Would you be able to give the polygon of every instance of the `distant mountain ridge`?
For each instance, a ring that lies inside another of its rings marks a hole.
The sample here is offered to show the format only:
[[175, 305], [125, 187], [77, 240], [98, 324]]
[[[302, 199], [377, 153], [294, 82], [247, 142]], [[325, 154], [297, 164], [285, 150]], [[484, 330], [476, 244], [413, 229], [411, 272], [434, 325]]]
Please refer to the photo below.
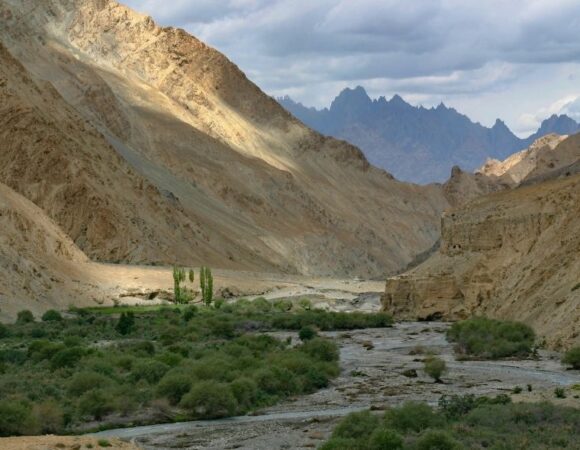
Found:
[[503, 121], [498, 119], [491, 128], [473, 122], [466, 116], [442, 103], [435, 108], [413, 107], [396, 94], [390, 101], [383, 97], [372, 100], [362, 86], [353, 89], [346, 88], [335, 98], [330, 107], [319, 110], [307, 107], [287, 96], [277, 99], [282, 106], [307, 125], [326, 135], [345, 140], [361, 148], [371, 163], [387, 170], [400, 180], [419, 183], [442, 182], [447, 179], [453, 166], [459, 166], [465, 170], [471, 171], [482, 165], [489, 158], [503, 160], [512, 154], [527, 147], [539, 137], [552, 133], [564, 135], [574, 134], [580, 131], [580, 125], [568, 116], [554, 115], [544, 121], [538, 131], [528, 138], [522, 139], [513, 134]]

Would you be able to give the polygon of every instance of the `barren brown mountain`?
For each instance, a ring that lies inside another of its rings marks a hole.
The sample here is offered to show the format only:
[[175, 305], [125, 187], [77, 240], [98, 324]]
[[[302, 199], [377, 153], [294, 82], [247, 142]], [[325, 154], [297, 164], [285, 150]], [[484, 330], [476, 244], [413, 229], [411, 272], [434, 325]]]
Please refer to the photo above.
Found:
[[138, 263], [208, 264], [226, 268], [282, 271], [309, 274], [381, 276], [404, 267], [417, 254], [431, 247], [439, 235], [439, 214], [449, 205], [440, 186], [421, 187], [398, 182], [385, 172], [370, 166], [358, 149], [340, 141], [320, 136], [294, 119], [221, 54], [179, 29], [157, 27], [152, 20], [110, 0], [0, 0], [0, 37], [13, 58], [2, 49], [3, 93], [11, 96], [0, 116], [3, 134], [2, 166], [0, 180], [38, 205], [94, 260]]
[[[563, 347], [580, 342], [580, 206], [580, 175], [571, 169], [573, 160], [580, 161], [580, 136], [575, 135], [548, 149], [550, 161], [562, 161], [560, 168], [557, 164], [534, 164], [527, 174], [537, 173], [536, 177], [527, 180], [530, 175], [520, 176], [523, 186], [480, 197], [463, 206], [445, 213], [442, 220], [442, 239], [439, 251], [420, 266], [405, 274], [388, 280], [382, 302], [386, 309], [403, 318], [439, 318], [456, 319], [478, 314], [522, 320], [534, 326], [552, 347]], [[540, 152], [533, 157], [537, 161], [545, 161], [547, 157]], [[498, 175], [510, 174], [511, 166], [506, 171]], [[519, 160], [526, 164], [525, 156]]]

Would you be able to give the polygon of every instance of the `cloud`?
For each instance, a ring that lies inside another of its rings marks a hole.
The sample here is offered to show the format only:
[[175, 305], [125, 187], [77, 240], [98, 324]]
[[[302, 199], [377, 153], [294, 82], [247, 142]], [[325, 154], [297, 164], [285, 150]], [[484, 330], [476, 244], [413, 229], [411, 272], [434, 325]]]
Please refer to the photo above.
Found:
[[[547, 74], [545, 69], [572, 62], [580, 62], [580, 40], [576, 37], [580, 26], [580, 3], [576, 0], [379, 0], [199, 0], [127, 0], [128, 5], [152, 15], [163, 24], [183, 27], [227, 55], [267, 92], [274, 95], [288, 93], [307, 103], [328, 104], [333, 96], [344, 87], [360, 84], [381, 95], [399, 91], [409, 98], [451, 102], [472, 95], [502, 91], [507, 95], [524, 79], [536, 74]], [[530, 125], [536, 114], [518, 111], [513, 122]], [[482, 103], [481, 110], [487, 115], [494, 105]], [[550, 99], [541, 97], [537, 102], [548, 104]], [[542, 93], [537, 91], [532, 93], [540, 98]]]
[[580, 122], [580, 95], [570, 95], [556, 101], [545, 107], [539, 108], [535, 113], [523, 113], [518, 119], [518, 125], [523, 129], [532, 130], [536, 130], [544, 119], [553, 115], [566, 115], [578, 122]]

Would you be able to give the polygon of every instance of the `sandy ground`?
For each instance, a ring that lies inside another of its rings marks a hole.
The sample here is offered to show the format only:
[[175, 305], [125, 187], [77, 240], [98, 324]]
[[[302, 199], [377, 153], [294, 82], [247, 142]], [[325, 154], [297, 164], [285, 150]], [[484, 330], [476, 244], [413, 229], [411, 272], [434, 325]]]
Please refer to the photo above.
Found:
[[[279, 274], [222, 270], [213, 270], [216, 297], [224, 290], [231, 296], [253, 298], [261, 295], [269, 299], [280, 298], [304, 297], [316, 299], [321, 307], [326, 307], [325, 300], [329, 301], [333, 308], [350, 310], [355, 309], [376, 310], [380, 307], [378, 300], [384, 289], [384, 281], [376, 281], [353, 279], [316, 278]], [[91, 263], [91, 284], [98, 286], [107, 299], [113, 299], [122, 304], [153, 304], [162, 302], [164, 298], [171, 298], [173, 289], [172, 268], [166, 267], [120, 265]], [[193, 289], [200, 289], [197, 280], [193, 284]], [[194, 268], [197, 277], [200, 268]], [[101, 303], [95, 298], [95, 306]]]
[[[99, 436], [120, 438], [137, 443], [145, 449], [229, 449], [268, 450], [318, 447], [329, 435], [339, 419], [349, 412], [367, 408], [379, 410], [410, 400], [425, 401], [435, 405], [442, 395], [460, 394], [493, 395], [512, 392], [515, 385], [524, 388], [523, 394], [513, 395], [514, 401], [526, 401], [544, 399], [580, 408], [580, 400], [573, 397], [580, 392], [571, 389], [574, 384], [580, 383], [580, 372], [563, 370], [557, 353], [542, 352], [539, 360], [513, 361], [456, 361], [450, 344], [444, 339], [445, 323], [398, 323], [394, 328], [355, 331], [346, 333], [332, 332], [324, 334], [337, 340], [340, 344], [342, 373], [329, 388], [308, 396], [297, 398], [249, 416], [213, 421], [204, 421], [143, 427], [102, 432]], [[414, 354], [419, 349], [437, 353], [448, 363], [449, 371], [442, 383], [435, 383], [422, 372], [424, 354]], [[557, 400], [553, 393], [554, 388], [561, 386], [567, 390], [567, 399]], [[416, 369], [417, 378], [408, 378], [402, 373], [409, 369]], [[294, 333], [275, 333], [281, 338]], [[532, 386], [532, 393], [527, 393], [527, 384]]]

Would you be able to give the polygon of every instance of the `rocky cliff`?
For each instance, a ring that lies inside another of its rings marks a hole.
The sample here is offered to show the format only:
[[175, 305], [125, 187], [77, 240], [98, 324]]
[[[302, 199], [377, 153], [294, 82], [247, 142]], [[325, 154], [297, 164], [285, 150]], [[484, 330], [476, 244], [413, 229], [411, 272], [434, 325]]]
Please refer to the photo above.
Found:
[[[551, 347], [559, 348], [580, 342], [580, 175], [572, 175], [491, 194], [476, 199], [443, 215], [440, 250], [420, 266], [400, 276], [389, 279], [382, 299], [384, 308], [400, 318], [415, 319], [463, 319], [476, 314], [519, 320], [530, 323]], [[572, 137], [562, 143], [562, 151], [579, 144], [580, 138]]]

